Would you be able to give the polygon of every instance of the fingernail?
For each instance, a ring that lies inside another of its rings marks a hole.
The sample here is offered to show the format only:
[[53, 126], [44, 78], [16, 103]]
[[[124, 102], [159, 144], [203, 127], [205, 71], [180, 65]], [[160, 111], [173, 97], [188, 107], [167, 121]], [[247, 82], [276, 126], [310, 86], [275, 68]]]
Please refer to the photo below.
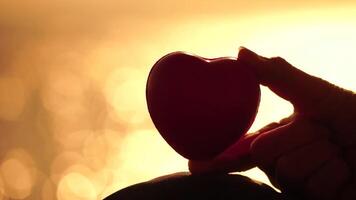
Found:
[[246, 61], [258, 59], [259, 56], [257, 54], [245, 47], [241, 46], [242, 47], [239, 47], [238, 59], [244, 60]]
[[257, 135], [261, 133], [261, 131], [259, 130], [257, 131], [256, 131], [252, 133], [249, 134], [251, 135]]
[[243, 50], [241, 51], [247, 51], [251, 53], [254, 53], [255, 54], [253, 51], [248, 48], [244, 46], [240, 46], [239, 49], [239, 51]]
[[239, 49], [239, 51], [243, 49], [248, 49], [246, 47], [242, 46], [240, 46]]
[[198, 174], [205, 173], [210, 171], [209, 169], [211, 166], [211, 164], [207, 162], [201, 161], [189, 161], [189, 166], [188, 164], [190, 172], [194, 174]]

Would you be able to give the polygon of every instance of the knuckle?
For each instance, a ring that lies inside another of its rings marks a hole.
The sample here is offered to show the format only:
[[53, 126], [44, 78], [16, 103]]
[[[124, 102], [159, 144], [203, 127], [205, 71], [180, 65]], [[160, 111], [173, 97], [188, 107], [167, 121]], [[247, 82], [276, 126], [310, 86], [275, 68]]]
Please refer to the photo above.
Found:
[[251, 145], [250, 151], [252, 159], [256, 161], [259, 166], [266, 167], [272, 162], [271, 160], [272, 158], [268, 155], [266, 153], [265, 149], [268, 148], [270, 148], [265, 145], [267, 139], [264, 136], [263, 134], [255, 140]]
[[285, 156], [283, 156], [277, 160], [276, 165], [276, 175], [282, 177], [289, 178], [293, 175], [292, 170], [293, 166], [292, 165], [291, 166], [292, 162], [289, 157]]
[[288, 117], [284, 118], [279, 121], [279, 124], [283, 125], [291, 123], [295, 118], [296, 116], [296, 114], [294, 113]]
[[283, 67], [290, 66], [290, 65], [284, 58], [280, 57], [273, 57], [269, 59], [269, 64], [273, 66]]
[[354, 125], [353, 120], [354, 122], [354, 117], [356, 113], [356, 106], [354, 106], [356, 102], [356, 94], [351, 91], [346, 90], [330, 83], [325, 81], [320, 81], [323, 85], [324, 91], [325, 89], [325, 94], [318, 104], [315, 109], [318, 113], [319, 120], [324, 121], [329, 121], [328, 126], [340, 134], [344, 132], [349, 132], [353, 129]]
[[278, 56], [276, 57], [271, 57], [270, 60], [271, 62], [276, 63], [284, 63], [287, 61], [283, 58]]
[[261, 148], [262, 145], [261, 144], [263, 139], [260, 137], [258, 137], [251, 145], [251, 149], [250, 149], [252, 157], [256, 160], [261, 160], [261, 158], [262, 158], [264, 154], [263, 153], [263, 148]]
[[325, 127], [314, 122], [310, 120], [304, 119], [299, 119], [294, 122], [291, 127], [294, 129], [297, 134], [299, 134], [303, 133], [304, 135], [308, 135], [308, 138], [309, 136], [311, 140], [320, 139], [325, 139], [329, 138], [330, 134], [330, 131]]
[[325, 145], [322, 147], [324, 151], [328, 153], [330, 157], [336, 157], [340, 155], [341, 153], [341, 149], [339, 147], [328, 140], [324, 140], [326, 141], [321, 145]]
[[273, 122], [263, 127], [258, 131], [261, 132], [265, 132], [273, 129], [279, 126], [280, 126], [280, 124], [276, 122]]
[[326, 127], [318, 125], [314, 123], [311, 127], [311, 131], [315, 136], [316, 137], [321, 138], [325, 138], [323, 139], [329, 138], [330, 134], [330, 132]]

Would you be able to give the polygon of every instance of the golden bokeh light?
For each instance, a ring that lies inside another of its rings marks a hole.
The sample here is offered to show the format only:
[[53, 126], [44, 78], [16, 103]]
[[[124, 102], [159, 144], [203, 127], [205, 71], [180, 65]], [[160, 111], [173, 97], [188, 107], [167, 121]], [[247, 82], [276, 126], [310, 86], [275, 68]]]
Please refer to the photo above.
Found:
[[143, 181], [154, 178], [163, 174], [173, 173], [179, 171], [187, 171], [187, 161], [183, 158], [177, 155], [172, 148], [170, 148], [168, 144], [162, 140], [161, 136], [154, 130], [138, 130], [129, 134], [123, 139], [119, 159], [121, 164], [120, 164], [119, 168], [113, 169], [114, 177], [117, 177], [116, 187], [123, 187], [127, 185], [133, 184], [138, 181]]
[[[127, 135], [124, 139], [122, 143], [122, 150], [120, 156], [123, 162], [123, 168], [130, 170], [139, 171], [145, 173], [145, 171], [149, 170], [153, 173], [162, 173], [162, 169], [163, 169], [167, 170], [166, 174], [170, 171], [174, 172], [175, 170], [182, 169], [186, 168], [186, 162], [181, 156], [179, 160], [175, 157], [176, 153], [166, 142], [162, 142], [162, 138], [156, 130], [138, 130]], [[139, 158], [136, 160], [128, 159], [132, 157]]]
[[93, 200], [97, 199], [97, 195], [96, 190], [90, 180], [86, 177], [79, 173], [69, 173], [63, 177], [59, 183], [57, 190], [57, 199], [60, 200], [70, 200], [74, 199], [83, 200]]
[[43, 104], [46, 108], [52, 112], [61, 116], [72, 117], [78, 116], [79, 113], [83, 112], [83, 102], [85, 89], [84, 85], [85, 81], [75, 74], [67, 70], [58, 69], [49, 72], [45, 86], [44, 92], [42, 96], [43, 100]]
[[[266, 3], [259, 1], [222, 0], [214, 2], [192, 1], [188, 3], [174, 0], [162, 2], [153, 0], [141, 2], [117, 1], [95, 1], [89, 4], [83, 0], [65, 1], [56, 0], [49, 2], [34, 0], [29, 2], [0, 1], [0, 130], [2, 138], [0, 142], [0, 199], [101, 199], [114, 192], [127, 186], [171, 173], [187, 170], [187, 160], [177, 154], [162, 138], [153, 125], [146, 107], [145, 92], [146, 82], [150, 68], [162, 56], [173, 51], [184, 51], [206, 57], [237, 56], [238, 46], [245, 46], [265, 56], [281, 56], [302, 70], [325, 79], [347, 89], [356, 91], [355, 66], [354, 52], [356, 52], [356, 3], [343, 1], [274, 1]], [[289, 115], [294, 111], [292, 105], [273, 94], [269, 89], [262, 87], [262, 97], [258, 114], [250, 132], [257, 131], [260, 127]], [[242, 174], [270, 184], [263, 172], [254, 168]]]
[[103, 169], [106, 164], [108, 157], [109, 148], [108, 143], [105, 137], [106, 136], [98, 135], [92, 135], [87, 137], [84, 143], [82, 150], [82, 154], [87, 163], [89, 164], [91, 168], [98, 170]]
[[64, 128], [60, 126], [56, 126], [59, 128], [54, 132], [53, 136], [54, 138], [63, 149], [70, 150], [77, 150], [83, 147], [85, 141], [87, 137], [91, 137], [93, 135], [93, 131], [83, 129], [75, 131], [76, 130], [71, 130], [70, 123], [66, 123], [66, 127]]
[[139, 124], [143, 122], [147, 117], [146, 105], [145, 98], [145, 84], [147, 79], [147, 75], [138, 69], [133, 67], [121, 67], [112, 72], [108, 77], [105, 89], [106, 96], [108, 101], [111, 106], [112, 112], [112, 118], [120, 120], [125, 122], [128, 124]]
[[83, 160], [83, 156], [78, 152], [73, 152], [67, 151], [69, 152], [63, 152], [57, 155], [53, 160], [50, 167], [51, 171], [51, 178], [54, 183], [58, 183], [59, 181], [63, 176], [66, 171], [70, 166], [78, 164], [82, 164], [84, 162]]
[[27, 154], [24, 150], [20, 149], [15, 149], [17, 150], [13, 150], [6, 155], [6, 159], [1, 163], [0, 169], [0, 173], [2, 177], [5, 195], [11, 198], [20, 199], [24, 199], [30, 195], [36, 182], [36, 170], [31, 156]]
[[62, 180], [69, 174], [74, 173], [78, 173], [82, 175], [84, 177], [90, 180], [91, 183], [95, 189], [96, 193], [95, 198], [99, 198], [99, 199], [103, 198], [109, 194], [103, 195], [108, 186], [108, 185], [112, 184], [112, 180], [111, 173], [110, 171], [104, 168], [98, 169], [100, 170], [90, 168], [90, 166], [77, 164], [73, 165], [66, 169], [67, 170], [63, 173]]

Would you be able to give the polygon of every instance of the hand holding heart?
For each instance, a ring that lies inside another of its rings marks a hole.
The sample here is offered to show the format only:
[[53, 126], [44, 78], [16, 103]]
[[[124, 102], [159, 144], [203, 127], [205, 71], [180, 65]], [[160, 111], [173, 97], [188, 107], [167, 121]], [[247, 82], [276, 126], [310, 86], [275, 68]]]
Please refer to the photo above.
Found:
[[[295, 111], [293, 115], [278, 122], [272, 123], [253, 135], [240, 139], [235, 147], [228, 152], [228, 156], [220, 156], [207, 161], [190, 161], [189, 166], [192, 173], [217, 172], [230, 172], [244, 170], [256, 166], [262, 169], [269, 177], [272, 183], [286, 193], [298, 194], [309, 199], [342, 199], [349, 200], [356, 199], [356, 94], [352, 92], [337, 87], [323, 80], [304, 73], [291, 65], [281, 58], [264, 58], [246, 49], [241, 49], [238, 56], [238, 61], [250, 68], [254, 73], [259, 83], [268, 87], [279, 96], [289, 101], [294, 105]], [[247, 152], [245, 146], [249, 147]]]
[[228, 58], [206, 59], [201, 57], [189, 55], [181, 52], [176, 52], [167, 55], [160, 59], [153, 67], [150, 73], [147, 83], [147, 104], [152, 119], [156, 127], [165, 140], [180, 154], [185, 157], [192, 160], [208, 160], [217, 156], [245, 134], [253, 122], [256, 115], [259, 101], [260, 93], [259, 85], [251, 70], [247, 69], [245, 65], [232, 58]]

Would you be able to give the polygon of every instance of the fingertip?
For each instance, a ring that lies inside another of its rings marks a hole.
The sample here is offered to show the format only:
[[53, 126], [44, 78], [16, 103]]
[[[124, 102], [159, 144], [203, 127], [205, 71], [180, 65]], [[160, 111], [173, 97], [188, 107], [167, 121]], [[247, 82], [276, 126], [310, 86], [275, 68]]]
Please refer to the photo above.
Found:
[[245, 47], [240, 47], [237, 59], [247, 66], [253, 71], [259, 83], [270, 88], [274, 93], [288, 101], [290, 101], [298, 112], [309, 112], [315, 109], [322, 99], [328, 94], [331, 87], [331, 84], [321, 79], [308, 74], [297, 68], [292, 65], [284, 59], [280, 57], [267, 58], [259, 55]]
[[232, 172], [243, 171], [247, 170], [256, 166], [256, 163], [251, 159], [250, 154], [250, 145], [259, 134], [255, 133], [256, 134], [248, 134], [244, 136], [233, 145], [218, 156], [211, 160], [202, 161], [198, 160], [189, 160], [188, 164], [189, 170], [192, 174], [220, 173], [227, 173]]
[[241, 46], [237, 49], [239, 50], [239, 54], [244, 51], [252, 51], [247, 48], [248, 47], [242, 46]]
[[197, 161], [189, 160], [188, 165], [189, 171], [193, 174], [202, 174], [207, 173], [211, 171], [213, 171], [212, 163], [208, 161]]
[[245, 47], [241, 46], [242, 47], [239, 47], [238, 59], [243, 60], [241, 61], [246, 61], [248, 62], [252, 60], [256, 60], [258, 57], [258, 55], [254, 52]]

